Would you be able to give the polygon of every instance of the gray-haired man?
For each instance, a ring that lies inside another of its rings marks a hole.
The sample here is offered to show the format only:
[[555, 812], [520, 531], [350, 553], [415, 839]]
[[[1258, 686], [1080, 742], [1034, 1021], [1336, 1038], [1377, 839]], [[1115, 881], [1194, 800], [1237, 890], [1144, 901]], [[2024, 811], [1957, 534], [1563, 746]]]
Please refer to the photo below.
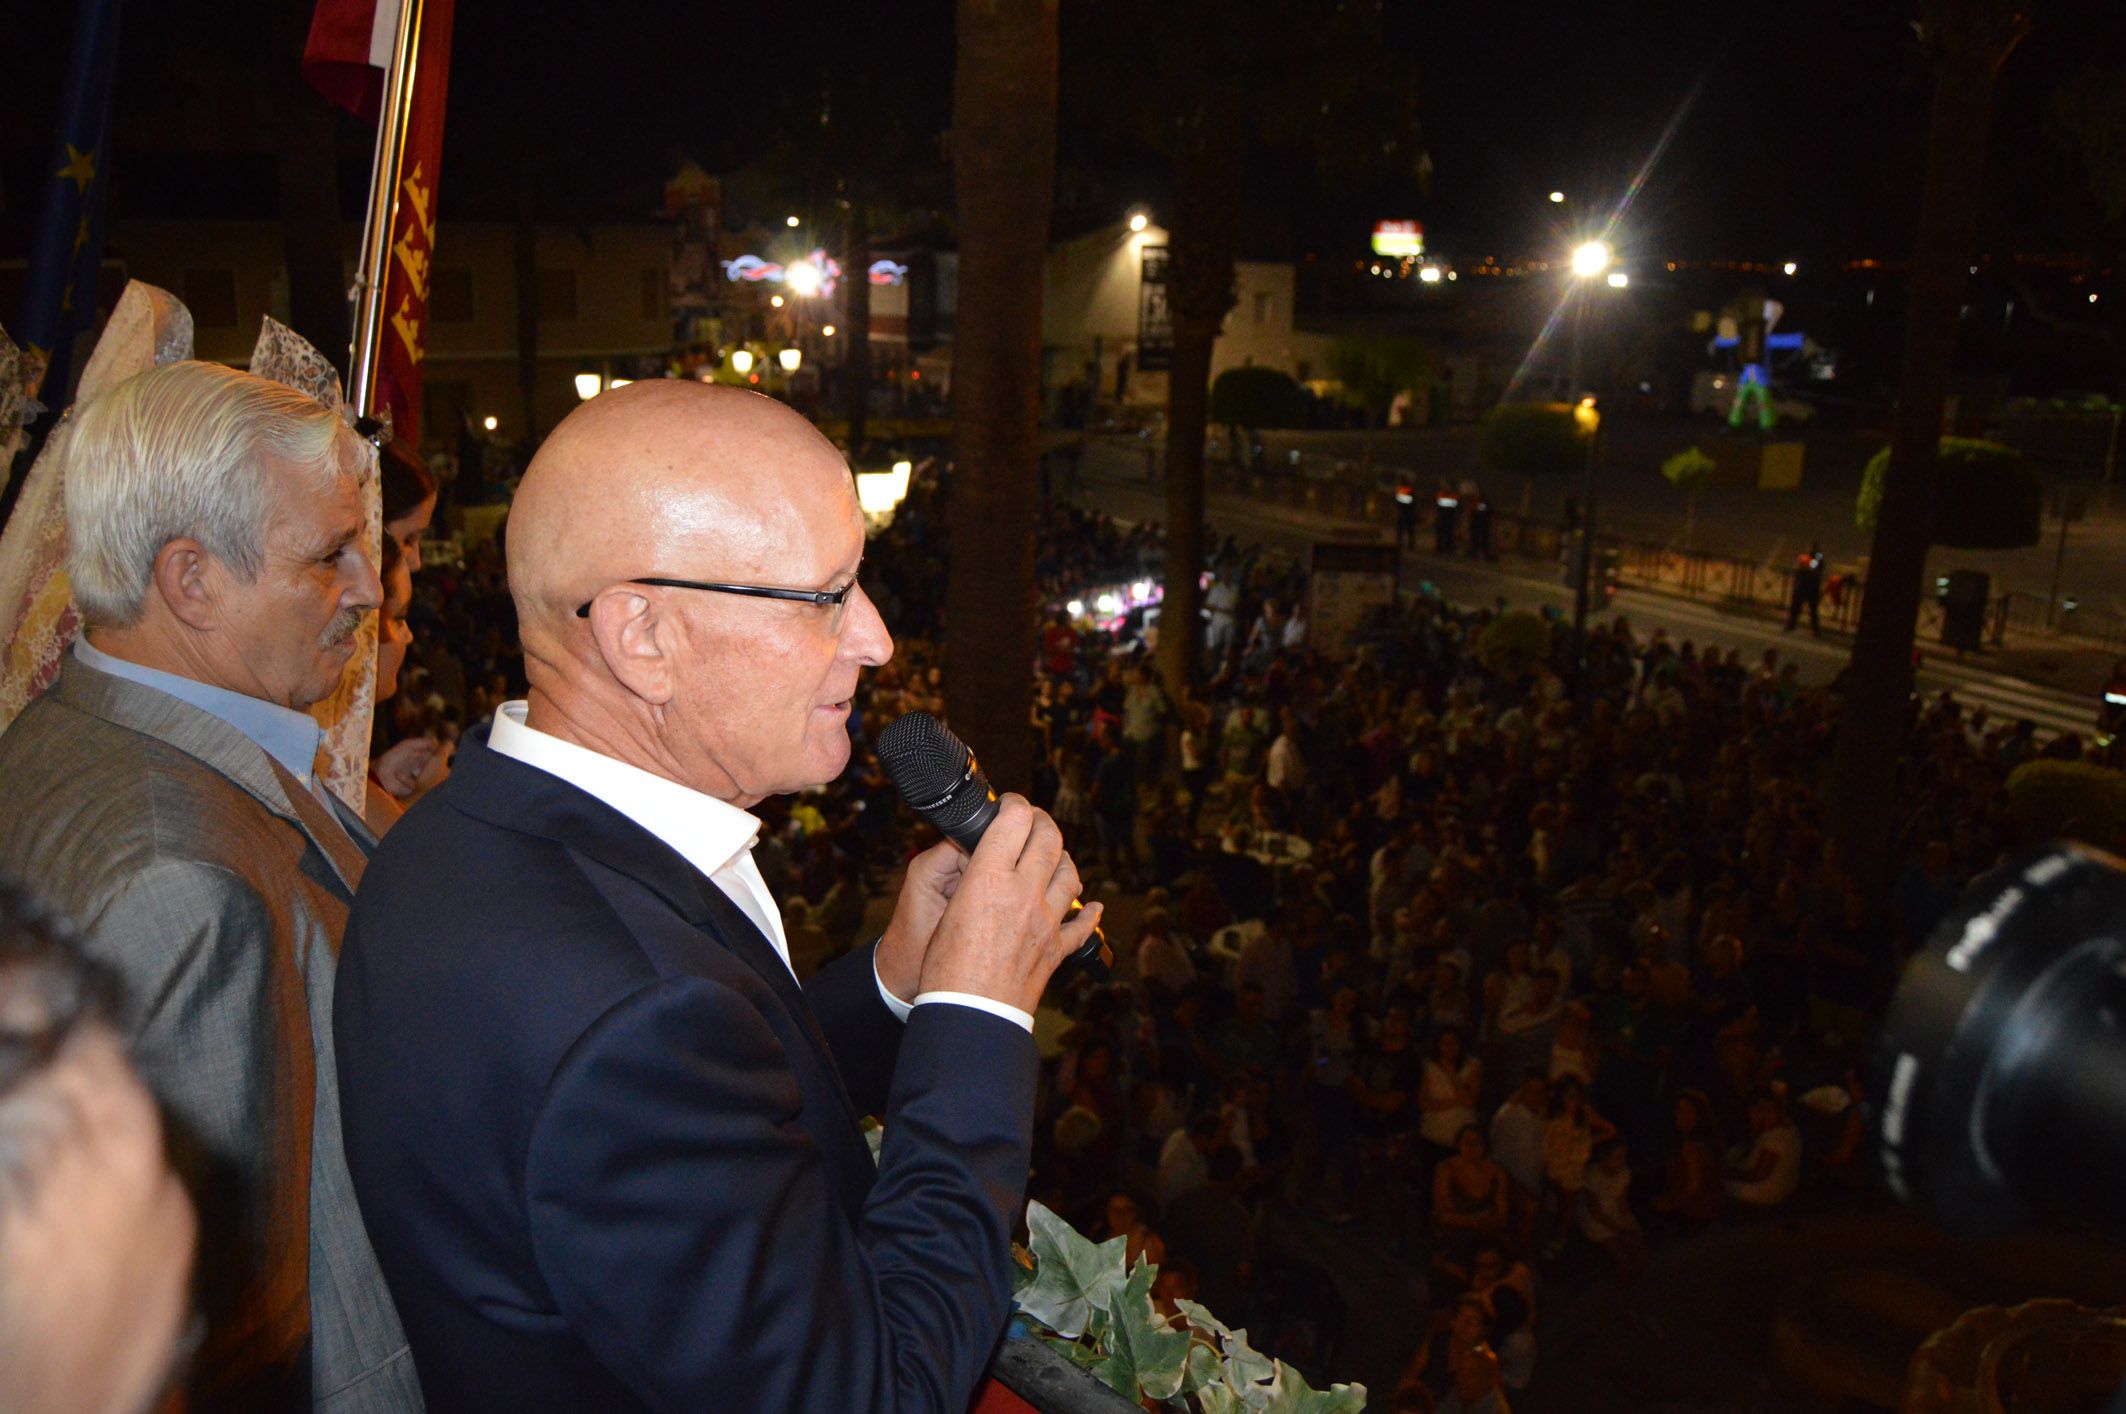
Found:
[[359, 1218], [342, 1154], [330, 1025], [336, 952], [371, 837], [317, 782], [318, 729], [303, 709], [332, 693], [353, 652], [354, 631], [382, 594], [360, 542], [366, 520], [358, 443], [335, 415], [293, 390], [214, 365], [183, 362], [140, 374], [80, 410], [64, 434], [69, 577], [87, 628], [53, 687], [0, 737], [0, 862], [82, 923], [85, 950], [118, 974], [130, 1005], [125, 1025], [138, 1068], [165, 1110], [174, 1158], [200, 1209], [200, 1294], [209, 1325], [189, 1386], [199, 1408], [396, 1410], [420, 1407], [405, 1340]]

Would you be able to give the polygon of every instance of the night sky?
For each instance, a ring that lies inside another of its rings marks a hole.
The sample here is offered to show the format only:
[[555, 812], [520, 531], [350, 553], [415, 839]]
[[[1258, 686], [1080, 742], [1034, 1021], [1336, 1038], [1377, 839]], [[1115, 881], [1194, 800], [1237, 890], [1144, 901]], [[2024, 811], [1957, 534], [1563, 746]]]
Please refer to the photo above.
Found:
[[[1909, 252], [1930, 83], [1908, 25], [1909, 6], [1830, 0], [1727, 6], [1695, 0], [1584, 0], [1574, 4], [1390, 7], [1395, 42], [1418, 58], [1431, 190], [1325, 191], [1294, 161], [1263, 161], [1251, 198], [1255, 227], [1288, 253], [1355, 248], [1376, 216], [1421, 216], [1432, 245], [1459, 260], [1549, 247], [1574, 217], [1544, 199], [1553, 187], [1570, 193], [1588, 221], [1617, 202], [1670, 124], [1673, 137], [1631, 205], [1619, 242], [1637, 258], [1900, 258]], [[587, 219], [648, 213], [674, 150], [686, 149], [713, 169], [734, 169], [763, 152], [832, 65], [871, 73], [890, 88], [912, 129], [937, 132], [949, 124], [953, 6], [942, 1], [790, 7], [651, 0], [610, 7], [460, 0], [443, 200], [449, 214], [508, 217], [527, 171], [544, 215]], [[259, 0], [127, 5], [115, 195], [120, 214], [271, 206], [270, 165], [252, 157], [259, 181], [213, 176], [211, 155], [169, 153], [180, 130], [192, 145], [257, 146], [229, 81], [274, 63], [273, 8]], [[2126, 64], [2126, 5], [2036, 0], [2037, 27], [2002, 75], [1987, 245], [1998, 250], [2110, 252], [2119, 242], [2087, 196], [2081, 171], [2050, 134], [2046, 106], [2061, 79], [2089, 64]], [[0, 257], [19, 257], [60, 87], [55, 56], [71, 25], [71, 7], [54, 3], [24, 16], [0, 63]], [[1111, 219], [1137, 189], [1156, 202], [1161, 174], [1140, 156], [1102, 145], [1066, 120], [1060, 226]], [[366, 131], [343, 124], [343, 196], [357, 208]]]

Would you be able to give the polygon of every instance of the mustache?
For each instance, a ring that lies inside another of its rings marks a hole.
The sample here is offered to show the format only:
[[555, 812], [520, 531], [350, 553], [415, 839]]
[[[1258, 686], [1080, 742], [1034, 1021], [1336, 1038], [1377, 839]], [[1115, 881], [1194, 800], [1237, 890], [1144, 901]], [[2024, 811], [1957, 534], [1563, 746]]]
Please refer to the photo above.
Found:
[[367, 610], [342, 610], [335, 616], [320, 639], [321, 646], [327, 648], [337, 647], [351, 638], [360, 628], [367, 615]]

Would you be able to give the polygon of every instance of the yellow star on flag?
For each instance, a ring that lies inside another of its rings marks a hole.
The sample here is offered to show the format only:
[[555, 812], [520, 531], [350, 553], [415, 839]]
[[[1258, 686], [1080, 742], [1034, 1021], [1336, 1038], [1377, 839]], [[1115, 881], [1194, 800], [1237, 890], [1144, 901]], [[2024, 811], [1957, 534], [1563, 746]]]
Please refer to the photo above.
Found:
[[95, 150], [81, 151], [68, 142], [66, 148], [70, 161], [55, 174], [71, 178], [77, 186], [77, 194], [84, 193], [95, 178]]
[[76, 235], [74, 239], [74, 249], [78, 251], [89, 242], [90, 234], [90, 220], [85, 213], [78, 223]]

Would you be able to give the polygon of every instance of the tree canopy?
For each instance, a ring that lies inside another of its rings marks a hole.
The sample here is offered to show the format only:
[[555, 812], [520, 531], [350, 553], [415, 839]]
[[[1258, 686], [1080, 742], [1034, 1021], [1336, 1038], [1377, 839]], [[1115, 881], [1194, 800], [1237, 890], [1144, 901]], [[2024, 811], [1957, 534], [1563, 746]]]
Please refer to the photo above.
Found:
[[[1931, 544], [1967, 550], [2023, 548], [2037, 543], [2042, 531], [2043, 488], [2039, 477], [2019, 451], [1993, 442], [1944, 436], [1940, 441], [1934, 499]], [[1870, 534], [1876, 529], [1891, 452], [1886, 446], [1867, 463], [1855, 510], [1856, 527]]]

